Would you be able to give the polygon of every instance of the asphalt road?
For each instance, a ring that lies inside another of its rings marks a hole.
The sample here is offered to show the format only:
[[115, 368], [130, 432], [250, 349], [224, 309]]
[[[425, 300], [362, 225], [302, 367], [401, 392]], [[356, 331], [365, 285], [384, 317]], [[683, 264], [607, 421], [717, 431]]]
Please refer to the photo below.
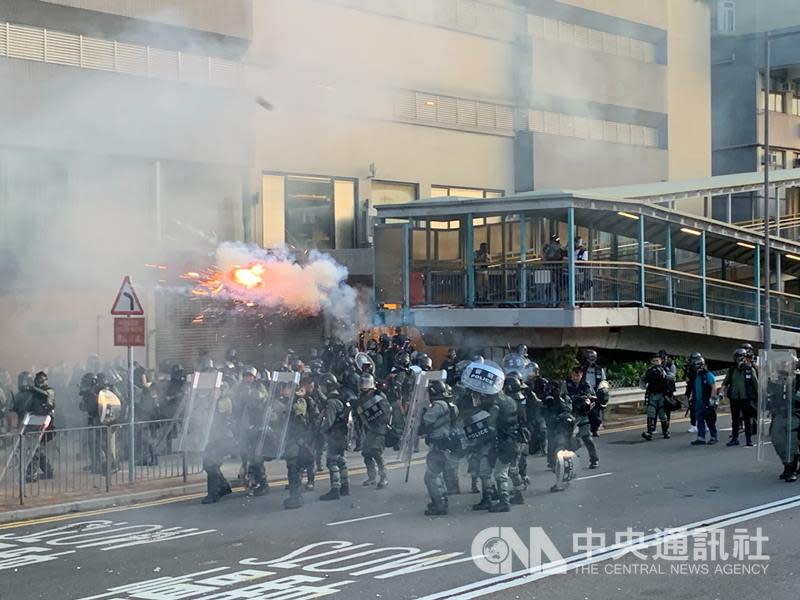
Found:
[[578, 479], [564, 493], [549, 493], [553, 479], [542, 458], [531, 457], [531, 486], [526, 493], [527, 504], [504, 514], [475, 513], [469, 508], [478, 498], [470, 493], [451, 498], [448, 517], [426, 518], [422, 464], [414, 465], [407, 485], [401, 469], [390, 470], [390, 486], [384, 490], [362, 487], [363, 474], [354, 475], [352, 495], [335, 503], [321, 502], [316, 497], [328, 487], [322, 480], [301, 510], [287, 511], [281, 506], [285, 493], [278, 485], [265, 497], [248, 498], [238, 493], [208, 507], [196, 500], [167, 501], [0, 526], [0, 599], [138, 599], [147, 600], [208, 599], [299, 599], [330, 595], [345, 598], [522, 598], [526, 599], [662, 597], [676, 598], [798, 598], [796, 537], [800, 518], [800, 484], [787, 484], [777, 479], [780, 468], [771, 448], [767, 448], [768, 463], [757, 463], [755, 448], [725, 448], [726, 432], [717, 446], [693, 447], [682, 423], [669, 440], [642, 441], [639, 430], [604, 433], [599, 439], [600, 469], [588, 471], [584, 454]]

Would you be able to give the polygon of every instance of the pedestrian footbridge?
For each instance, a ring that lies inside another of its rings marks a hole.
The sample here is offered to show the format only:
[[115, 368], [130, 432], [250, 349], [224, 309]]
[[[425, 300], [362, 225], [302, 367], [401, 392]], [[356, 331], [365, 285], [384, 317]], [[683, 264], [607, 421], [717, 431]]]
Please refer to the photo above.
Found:
[[[713, 218], [687, 210], [726, 198], [730, 208], [733, 196], [751, 193], [753, 212], [758, 206], [756, 177], [735, 176], [709, 179], [709, 186], [664, 184], [635, 188], [571, 191], [539, 191], [495, 199], [442, 198], [377, 208], [378, 220], [374, 233], [375, 297], [379, 318], [386, 325], [416, 325], [430, 344], [496, 345], [524, 341], [544, 348], [572, 344], [645, 351], [664, 346], [677, 354], [697, 349], [710, 357], [728, 358], [732, 344], [747, 340], [756, 345], [762, 340], [765, 308], [765, 273], [767, 269], [762, 222], [735, 223]], [[772, 340], [775, 346], [800, 347], [800, 245], [795, 240], [795, 220], [784, 215], [784, 228], [776, 220], [770, 246]], [[800, 185], [800, 169], [776, 183], [785, 199]], [[545, 260], [544, 248], [554, 235], [560, 237], [563, 253], [561, 260]]]

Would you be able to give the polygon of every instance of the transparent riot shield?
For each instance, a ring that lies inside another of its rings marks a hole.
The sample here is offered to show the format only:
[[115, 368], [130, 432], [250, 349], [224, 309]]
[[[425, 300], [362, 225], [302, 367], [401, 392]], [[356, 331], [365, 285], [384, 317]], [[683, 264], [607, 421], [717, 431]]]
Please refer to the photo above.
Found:
[[46, 431], [52, 420], [51, 416], [41, 416], [25, 413], [20, 428], [19, 435], [15, 437], [14, 446], [0, 472], [0, 484], [15, 465], [15, 458], [23, 462], [22, 470], [27, 472], [41, 443]]
[[417, 443], [423, 410], [428, 406], [428, 384], [433, 381], [446, 381], [447, 371], [438, 371], [421, 372], [415, 376], [415, 380], [406, 414], [406, 419], [400, 442], [400, 450], [397, 457], [406, 467], [406, 482], [407, 480], [414, 449]]
[[796, 454], [798, 419], [794, 413], [795, 371], [797, 359], [794, 350], [761, 350], [759, 356], [759, 396], [757, 420], [757, 458], [760, 462], [765, 459], [765, 446], [771, 443], [783, 463], [790, 462]]
[[523, 381], [526, 381], [532, 372], [532, 362], [528, 359], [517, 353], [509, 353], [504, 356], [502, 362], [502, 368], [505, 374], [507, 375], [512, 372], [516, 372], [522, 377]]
[[178, 450], [184, 452], [201, 453], [205, 451], [211, 433], [222, 381], [222, 373], [217, 371], [210, 372], [198, 372], [194, 373], [190, 392], [186, 400], [185, 408], [182, 412], [182, 426], [179, 438]]
[[292, 406], [296, 390], [300, 380], [300, 373], [292, 372], [273, 372], [264, 409], [264, 413], [260, 431], [256, 454], [267, 459], [277, 459], [282, 457], [285, 447]]

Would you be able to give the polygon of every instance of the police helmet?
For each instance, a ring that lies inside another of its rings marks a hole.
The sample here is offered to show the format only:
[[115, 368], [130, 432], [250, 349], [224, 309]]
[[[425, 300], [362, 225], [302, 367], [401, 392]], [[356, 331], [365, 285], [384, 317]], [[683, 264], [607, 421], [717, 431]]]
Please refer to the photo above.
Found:
[[396, 367], [403, 369], [408, 369], [411, 365], [411, 357], [407, 352], [403, 351], [398, 353], [395, 357], [394, 363]]
[[34, 386], [40, 387], [46, 384], [48, 380], [47, 374], [43, 371], [38, 371], [34, 378]]
[[183, 368], [180, 364], [176, 364], [171, 367], [170, 376], [171, 380], [176, 381], [183, 381], [186, 377], [186, 373]]
[[529, 370], [531, 378], [536, 378], [540, 376], [540, 368], [537, 362], [531, 362], [529, 366]]
[[458, 354], [456, 348], [450, 347], [447, 352], [447, 357], [452, 360], [456, 359]]
[[747, 355], [746, 349], [742, 348], [738, 348], [734, 351], [733, 356], [734, 362], [739, 363], [746, 359]]
[[34, 382], [32, 374], [28, 371], [22, 371], [18, 376], [18, 389], [21, 391], [32, 386]]
[[431, 371], [433, 368], [433, 362], [430, 356], [421, 352], [417, 357], [416, 364], [424, 371]]
[[519, 344], [516, 348], [516, 353], [523, 357], [527, 357], [528, 352], [528, 348], [527, 345], [523, 344]]
[[334, 374], [330, 373], [325, 373], [321, 375], [318, 384], [322, 392], [326, 394], [339, 389], [339, 384], [337, 379]]
[[254, 367], [250, 366], [251, 367], [247, 367], [242, 370], [242, 375], [243, 377], [249, 375], [255, 378], [257, 378], [258, 374], [258, 370]]
[[518, 372], [513, 371], [505, 375], [506, 377], [504, 383], [504, 390], [506, 394], [516, 395], [523, 389], [527, 387], [522, 381], [522, 377]]
[[439, 380], [429, 382], [428, 386], [428, 390], [431, 400], [452, 398], [454, 394], [451, 387], [443, 381]]
[[367, 351], [377, 351], [378, 349], [378, 344], [376, 340], [372, 339], [370, 339], [367, 343], [366, 347]]
[[375, 389], [375, 380], [372, 374], [363, 374], [360, 378], [359, 387], [362, 392], [373, 390]]
[[596, 363], [598, 356], [597, 352], [593, 349], [587, 349], [584, 353], [586, 360], [590, 363]]

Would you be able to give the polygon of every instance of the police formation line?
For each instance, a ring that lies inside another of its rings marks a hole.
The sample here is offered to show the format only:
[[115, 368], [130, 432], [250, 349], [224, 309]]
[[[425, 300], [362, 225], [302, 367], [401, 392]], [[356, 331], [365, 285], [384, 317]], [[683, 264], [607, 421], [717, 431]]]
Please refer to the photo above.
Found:
[[[383, 489], [389, 484], [383, 453], [393, 448], [408, 465], [422, 438], [428, 447], [424, 480], [430, 499], [425, 515], [447, 515], [449, 497], [460, 493], [459, 466], [465, 461], [471, 484], [469, 492], [481, 495], [472, 509], [503, 513], [524, 502], [523, 493], [530, 483], [527, 473], [529, 456], [543, 456], [556, 477], [551, 492], [564, 491], [573, 477], [577, 450], [585, 447], [591, 470], [599, 465], [596, 439], [611, 390], [595, 350], [583, 351], [583, 364], [572, 369], [567, 381], [548, 381], [522, 344], [497, 364], [478, 355], [464, 361], [453, 348], [438, 371], [429, 356], [416, 351], [405, 336], [367, 341], [364, 351], [330, 341], [305, 362], [291, 352], [277, 371], [241, 365], [232, 351], [220, 366], [205, 357], [195, 365], [195, 385], [190, 393], [185, 370], [175, 365], [161, 382], [150, 383], [142, 370], [136, 371], [137, 404], [147, 398], [183, 421], [182, 431], [169, 430], [167, 440], [176, 439], [178, 450], [202, 453], [208, 488], [203, 503], [215, 503], [232, 490], [220, 467], [232, 453], [240, 456], [239, 478], [246, 482], [249, 495], [259, 496], [269, 492], [266, 463], [285, 459], [288, 477], [286, 509], [303, 506], [303, 492], [315, 489], [315, 474], [327, 466], [331, 488], [319, 499], [332, 502], [351, 493], [346, 451], [351, 448], [361, 452], [368, 476], [362, 485]], [[696, 445], [717, 443], [716, 410], [720, 395], [730, 398], [733, 424], [729, 446], [739, 445], [740, 429], [745, 433], [745, 446], [753, 445], [759, 408], [758, 370], [752, 347], [745, 344], [734, 353], [734, 361], [720, 390], [700, 353], [693, 353], [683, 375], [687, 386], [685, 400]], [[795, 364], [783, 361], [770, 382], [769, 404], [764, 407], [772, 416], [772, 443], [785, 467], [780, 478], [795, 482], [798, 468], [798, 414], [794, 378]], [[659, 422], [663, 438], [669, 438], [670, 415], [684, 406], [676, 393], [677, 367], [663, 350], [654, 356], [640, 383], [644, 389], [647, 418], [643, 438], [652, 440]], [[81, 379], [82, 408], [87, 412], [89, 425], [105, 424], [124, 415], [124, 404], [108, 376], [88, 372]], [[56, 399], [43, 371], [30, 381], [22, 373], [14, 405], [23, 425], [33, 415], [53, 417]], [[42, 448], [26, 467], [28, 480], [54, 475]], [[154, 446], [143, 439], [136, 461], [158, 461]], [[201, 376], [207, 379], [211, 393], [186, 403]], [[52, 418], [41, 426], [43, 439], [54, 434]], [[102, 472], [108, 466], [102, 461], [95, 467]]]

